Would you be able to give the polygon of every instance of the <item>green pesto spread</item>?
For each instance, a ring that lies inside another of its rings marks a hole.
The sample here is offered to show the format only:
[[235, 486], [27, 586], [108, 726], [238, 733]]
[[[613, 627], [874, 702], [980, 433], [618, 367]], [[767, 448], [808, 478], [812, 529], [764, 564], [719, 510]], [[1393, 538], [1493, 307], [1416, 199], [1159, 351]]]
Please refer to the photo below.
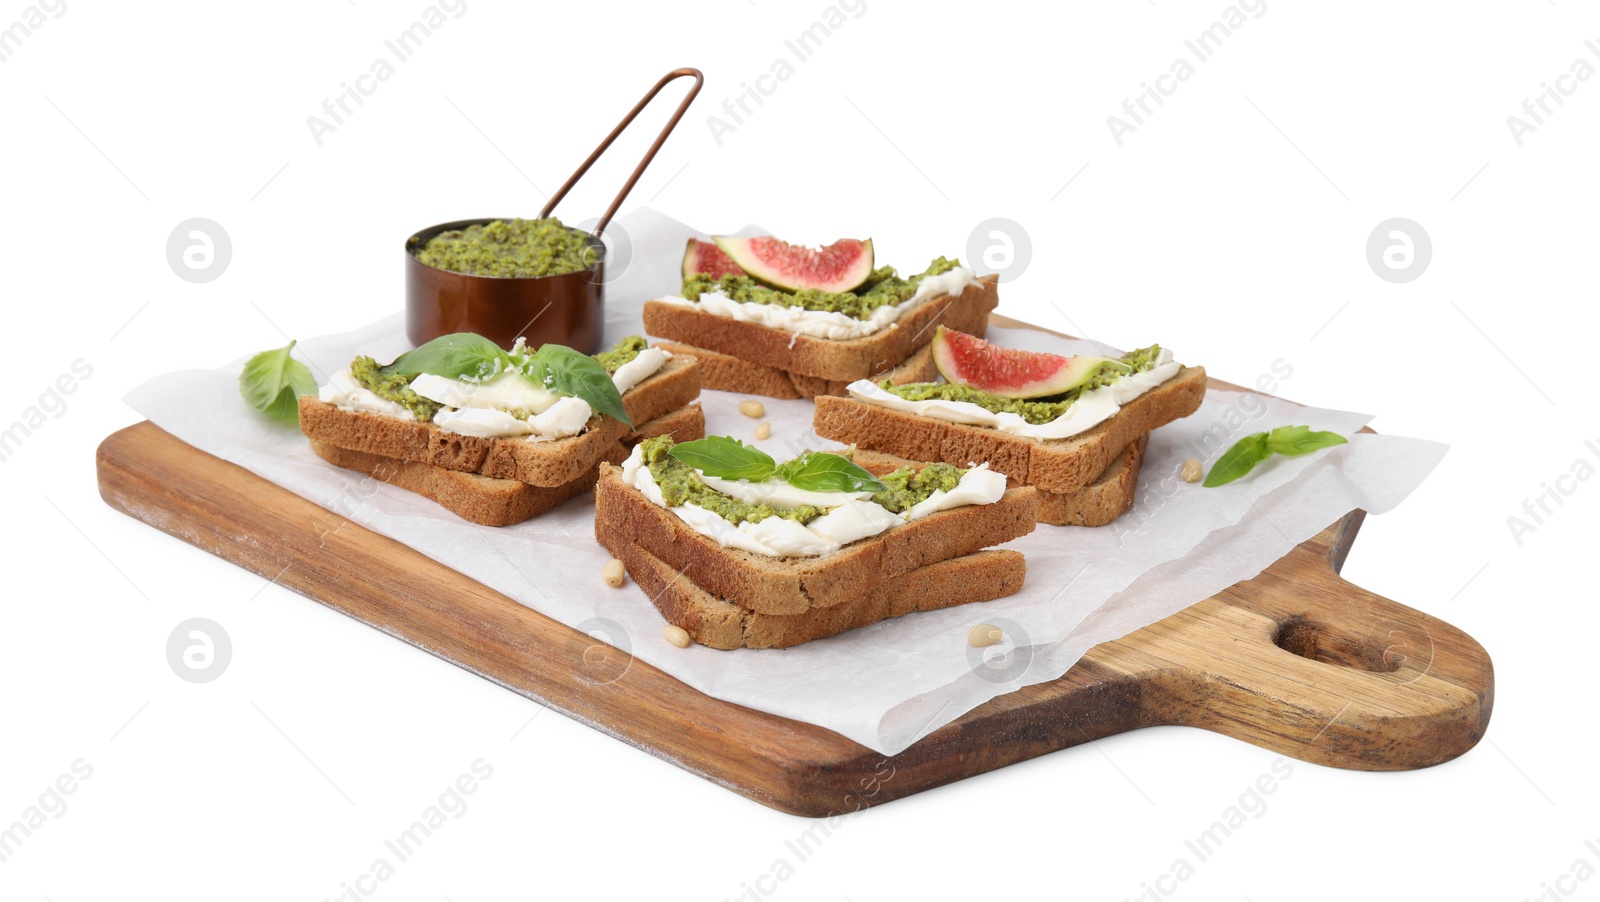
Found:
[[397, 403], [409, 410], [422, 422], [429, 422], [443, 405], [418, 395], [408, 385], [417, 374], [383, 374], [373, 357], [359, 356], [352, 361], [350, 368], [352, 376], [362, 387], [387, 400]]
[[702, 293], [721, 292], [733, 301], [750, 303], [773, 304], [827, 312], [838, 312], [859, 319], [869, 318], [877, 308], [897, 305], [911, 299], [923, 279], [947, 272], [960, 266], [959, 260], [951, 260], [941, 256], [932, 262], [925, 271], [907, 278], [899, 277], [893, 267], [882, 267], [875, 270], [862, 285], [849, 292], [830, 292], [812, 289], [791, 292], [763, 285], [748, 275], [730, 275], [718, 279], [705, 275], [696, 275], [683, 280], [682, 297], [692, 301], [698, 299]]
[[546, 219], [526, 220], [522, 219], [500, 220], [441, 233], [429, 240], [415, 256], [423, 264], [448, 271], [480, 276], [507, 277], [538, 277], [564, 274], [590, 268], [598, 259], [587, 233], [564, 226], [556, 217]]
[[[1084, 384], [1061, 395], [1026, 400], [1006, 398], [960, 383], [913, 383], [897, 385], [885, 380], [879, 387], [908, 401], [940, 400], [972, 403], [992, 412], [1017, 414], [1030, 424], [1041, 425], [1059, 418], [1086, 392], [1111, 384], [1126, 374], [1109, 365], [1101, 368]], [[1135, 373], [1153, 369], [1160, 352], [1159, 344], [1122, 355], [1121, 361], [1132, 366]]]
[[611, 349], [592, 356], [603, 366], [608, 374], [614, 375], [618, 369], [635, 359], [641, 351], [648, 347], [646, 339], [640, 336], [635, 335], [623, 338]]
[[749, 503], [723, 493], [705, 484], [697, 470], [667, 453], [674, 443], [670, 434], [645, 440], [639, 445], [643, 463], [648, 467], [668, 507], [693, 504], [717, 514], [735, 525], [742, 522], [757, 523], [774, 516], [790, 519], [805, 524], [823, 514], [826, 509], [807, 505], [786, 509], [775, 508], [769, 505]]
[[[806, 524], [825, 513], [827, 508], [808, 505], [785, 509], [742, 501], [706, 485], [698, 471], [668, 453], [674, 442], [669, 435], [644, 440], [639, 446], [642, 461], [650, 471], [668, 507], [693, 504], [717, 514], [735, 525], [746, 522], [754, 524], [775, 516]], [[936, 463], [925, 465], [920, 471], [908, 465], [878, 479], [886, 488], [869, 499], [896, 514], [903, 513], [941, 489], [948, 492], [954, 489], [966, 471], [947, 464]]]
[[904, 513], [939, 490], [954, 491], [966, 470], [944, 463], [931, 463], [918, 470], [910, 466], [904, 466], [878, 479], [886, 488], [871, 497], [874, 502], [897, 514]]

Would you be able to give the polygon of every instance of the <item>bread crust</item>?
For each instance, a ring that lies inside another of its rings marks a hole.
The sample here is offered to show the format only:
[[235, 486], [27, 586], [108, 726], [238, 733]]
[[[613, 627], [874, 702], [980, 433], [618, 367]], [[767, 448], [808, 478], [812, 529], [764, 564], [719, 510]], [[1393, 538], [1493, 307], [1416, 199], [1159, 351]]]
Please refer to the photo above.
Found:
[[896, 365], [931, 340], [936, 326], [942, 324], [965, 331], [985, 325], [988, 314], [998, 306], [998, 278], [988, 275], [958, 295], [942, 295], [926, 299], [903, 314], [896, 323], [867, 337], [845, 340], [814, 338], [707, 313], [693, 306], [657, 300], [646, 301], [642, 315], [648, 334], [722, 353], [769, 368], [844, 384]]
[[[707, 389], [786, 399], [802, 398], [810, 400], [821, 394], [844, 395], [850, 383], [825, 380], [774, 369], [718, 352], [670, 341], [659, 341], [656, 346], [669, 350], [675, 355], [696, 357], [700, 360], [702, 385]], [[896, 384], [933, 380], [939, 374], [932, 358], [931, 344], [924, 346], [900, 363], [869, 377], [877, 383], [888, 379]]]
[[[532, 442], [522, 438], [481, 438], [448, 432], [435, 425], [370, 412], [344, 410], [310, 395], [299, 398], [299, 421], [302, 432], [310, 439], [326, 445], [500, 479], [511, 479], [542, 487], [561, 487], [589, 471], [629, 432], [629, 426], [609, 417], [593, 415], [580, 435], [544, 442]], [[634, 423], [643, 423], [686, 405], [700, 392], [700, 366], [697, 359], [673, 357], [659, 370], [623, 395], [624, 405]]]
[[1173, 378], [1129, 403], [1115, 415], [1085, 433], [1065, 439], [1042, 441], [1011, 435], [996, 430], [892, 410], [846, 398], [824, 396], [816, 399], [813, 428], [821, 437], [871, 450], [884, 451], [913, 460], [942, 461], [963, 467], [980, 460], [1019, 483], [1062, 494], [1079, 493], [1097, 479], [1129, 444], [1156, 428], [1195, 412], [1207, 391], [1204, 367], [1183, 367]]
[[966, 506], [943, 511], [850, 544], [836, 552], [818, 557], [777, 558], [719, 546], [716, 541], [695, 531], [675, 515], [649, 501], [639, 490], [623, 481], [620, 467], [603, 465], [596, 489], [596, 533], [610, 532], [622, 536], [678, 570], [686, 570], [690, 579], [714, 595], [761, 613], [794, 614], [844, 603], [883, 581], [891, 581], [926, 565], [973, 553], [1031, 533], [1037, 524], [1037, 493], [1029, 486], [1010, 488], [995, 504]]
[[702, 387], [702, 366], [695, 357], [674, 355], [657, 371], [624, 394], [622, 399], [630, 420], [636, 425], [648, 422], [685, 407], [698, 397]]
[[[330, 463], [359, 472], [429, 498], [462, 518], [481, 525], [498, 527], [516, 524], [539, 515], [593, 488], [598, 476], [598, 462], [585, 473], [566, 484], [553, 487], [537, 486], [515, 480], [494, 478], [339, 447], [310, 440], [311, 450]], [[620, 463], [638, 441], [672, 433], [679, 442], [704, 438], [704, 414], [697, 402], [642, 424], [604, 455], [605, 462]]]
[[[537, 486], [516, 480], [488, 478], [475, 474], [445, 469], [416, 461], [400, 460], [366, 452], [350, 450], [312, 440], [309, 444], [317, 455], [332, 464], [361, 473], [428, 498], [465, 520], [485, 526], [502, 527], [525, 521], [590, 490], [598, 477], [598, 462], [586, 473], [561, 486]], [[606, 461], [619, 462], [630, 452], [619, 443], [614, 443], [605, 456]]]
[[934, 563], [892, 581], [880, 583], [847, 602], [798, 614], [771, 614], [752, 611], [707, 592], [663, 561], [613, 531], [597, 528], [597, 539], [622, 562], [643, 593], [648, 596], [667, 622], [683, 628], [695, 642], [718, 649], [789, 647], [909, 613], [989, 600], [1015, 594], [1025, 582], [1026, 564], [1023, 555], [1013, 550], [988, 550]]

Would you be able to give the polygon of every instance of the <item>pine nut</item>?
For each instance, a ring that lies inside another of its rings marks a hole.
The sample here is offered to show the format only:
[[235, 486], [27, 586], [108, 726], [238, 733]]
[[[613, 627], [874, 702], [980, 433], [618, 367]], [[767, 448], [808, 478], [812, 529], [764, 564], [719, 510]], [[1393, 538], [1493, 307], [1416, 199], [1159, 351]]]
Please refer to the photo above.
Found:
[[663, 633], [665, 639], [676, 647], [685, 648], [690, 644], [690, 636], [683, 628], [668, 623], [664, 628]]
[[750, 399], [740, 401], [738, 408], [741, 413], [751, 418], [759, 418], [763, 416], [765, 412], [765, 408], [762, 402]]
[[1004, 637], [1003, 631], [991, 624], [981, 623], [969, 629], [968, 642], [970, 646], [979, 648], [991, 646], [999, 643]]
[[1202, 462], [1196, 458], [1191, 457], [1185, 460], [1182, 465], [1180, 473], [1181, 478], [1186, 482], [1192, 483], [1200, 481], [1204, 475], [1204, 468]]
[[770, 438], [771, 432], [771, 426], [770, 422], [762, 422], [756, 429], [754, 435], [757, 440], [764, 440]]
[[602, 571], [602, 577], [607, 584], [613, 587], [621, 587], [624, 583], [626, 574], [623, 562], [618, 559], [611, 559], [604, 567]]

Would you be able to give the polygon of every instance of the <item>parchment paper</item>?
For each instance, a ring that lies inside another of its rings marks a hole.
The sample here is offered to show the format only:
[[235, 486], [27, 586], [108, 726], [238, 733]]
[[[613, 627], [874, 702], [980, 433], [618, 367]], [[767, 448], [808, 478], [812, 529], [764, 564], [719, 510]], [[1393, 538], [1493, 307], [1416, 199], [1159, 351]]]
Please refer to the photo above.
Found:
[[[823, 726], [885, 754], [896, 754], [923, 736], [997, 695], [1061, 676], [1094, 644], [1127, 634], [1253, 575], [1354, 508], [1380, 514], [1399, 504], [1441, 460], [1446, 448], [1438, 443], [1385, 435], [1354, 435], [1370, 416], [1309, 408], [1249, 393], [1211, 391], [1197, 414], [1153, 432], [1134, 509], [1111, 525], [1095, 529], [1047, 526], [1008, 545], [1027, 555], [1027, 585], [1011, 598], [898, 618], [790, 649], [719, 651], [697, 646], [678, 650], [662, 637], [663, 620], [635, 584], [612, 590], [599, 577], [609, 555], [593, 540], [593, 495], [585, 495], [526, 523], [499, 529], [468, 524], [428, 500], [323, 462], [293, 426], [273, 423], [243, 404], [236, 385], [243, 358], [223, 367], [172, 372], [145, 383], [124, 399], [141, 414], [194, 447], [229, 460], [360, 525], [395, 539], [557, 620], [590, 634], [714, 697]], [[642, 329], [638, 316], [644, 299], [676, 292], [682, 247], [694, 230], [646, 208], [626, 215], [606, 235], [616, 243], [607, 294], [607, 343]], [[1298, 459], [1273, 459], [1239, 482], [1212, 490], [1176, 478], [1182, 459], [1196, 455], [1210, 464], [1239, 437], [1290, 423], [1346, 434], [1351, 443]], [[304, 339], [295, 348], [321, 381], [360, 353], [387, 361], [408, 347], [398, 313], [353, 332]], [[806, 448], [838, 447], [811, 432], [811, 402], [764, 399], [773, 436], [759, 444], [781, 461]], [[736, 411], [739, 395], [707, 391], [702, 397], [709, 434], [732, 434], [753, 442], [754, 421]], [[1067, 353], [1116, 351], [1028, 330], [991, 329], [990, 340], [1003, 345]], [[968, 647], [966, 631], [980, 621], [1002, 626], [1007, 641], [983, 651]]]

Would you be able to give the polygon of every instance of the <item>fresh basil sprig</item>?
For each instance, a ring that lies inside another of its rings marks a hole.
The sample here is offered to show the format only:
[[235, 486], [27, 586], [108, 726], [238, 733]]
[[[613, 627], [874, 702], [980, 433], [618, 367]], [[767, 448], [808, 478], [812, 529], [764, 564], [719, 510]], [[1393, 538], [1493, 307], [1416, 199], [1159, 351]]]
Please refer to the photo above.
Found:
[[1249, 473], [1255, 466], [1275, 454], [1292, 457], [1308, 454], [1321, 449], [1346, 443], [1347, 439], [1337, 433], [1324, 431], [1313, 432], [1308, 425], [1278, 427], [1270, 432], [1256, 433], [1241, 439], [1225, 452], [1212, 467], [1202, 485], [1214, 487], [1230, 483]]
[[425, 373], [445, 378], [483, 379], [510, 368], [514, 361], [509, 354], [487, 338], [473, 333], [452, 333], [434, 339], [397, 357], [392, 363], [379, 369], [382, 375], [413, 375]]
[[476, 380], [488, 379], [508, 370], [517, 369], [532, 383], [555, 393], [580, 398], [598, 413], [612, 417], [628, 425], [633, 425], [614, 383], [602, 364], [593, 358], [566, 346], [547, 343], [534, 353], [518, 350], [515, 354], [502, 349], [492, 341], [476, 333], [453, 333], [432, 340], [401, 355], [379, 371], [384, 375], [412, 375], [425, 373], [445, 378]]
[[779, 466], [772, 457], [759, 449], [727, 436], [711, 436], [704, 439], [675, 444], [667, 451], [671, 456], [709, 476], [725, 479], [762, 482], [775, 477], [796, 488], [807, 491], [872, 492], [882, 491], [884, 486], [863, 468], [842, 456], [824, 452], [808, 452]]
[[298, 417], [298, 396], [317, 393], [317, 385], [306, 365], [293, 358], [290, 353], [297, 342], [291, 341], [286, 347], [259, 353], [247, 361], [239, 377], [240, 394], [254, 408], [276, 419], [289, 420]]
[[808, 491], [859, 492], [881, 492], [885, 487], [869, 472], [852, 461], [841, 456], [824, 452], [809, 451], [796, 458], [777, 467], [774, 475], [793, 486]]
[[523, 373], [531, 382], [553, 392], [580, 398], [598, 413], [614, 418], [631, 427], [633, 424], [612, 378], [601, 363], [592, 357], [564, 345], [545, 344], [537, 351], [524, 357]]

